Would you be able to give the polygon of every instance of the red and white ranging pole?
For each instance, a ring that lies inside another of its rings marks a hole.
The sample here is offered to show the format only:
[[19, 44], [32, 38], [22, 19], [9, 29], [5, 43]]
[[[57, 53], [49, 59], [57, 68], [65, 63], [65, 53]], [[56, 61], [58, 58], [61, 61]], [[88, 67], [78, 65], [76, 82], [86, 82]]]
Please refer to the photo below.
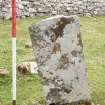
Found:
[[12, 0], [12, 105], [16, 105], [16, 0]]

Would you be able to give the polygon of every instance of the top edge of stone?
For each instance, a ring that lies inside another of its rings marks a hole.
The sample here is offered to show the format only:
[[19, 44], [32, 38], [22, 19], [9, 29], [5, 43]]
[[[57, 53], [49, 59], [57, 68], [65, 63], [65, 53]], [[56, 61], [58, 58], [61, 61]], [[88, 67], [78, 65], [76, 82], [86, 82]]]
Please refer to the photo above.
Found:
[[58, 15], [56, 16], [51, 17], [44, 19], [41, 20], [41, 21], [34, 23], [29, 26], [29, 29], [34, 26], [38, 26], [41, 22], [51, 21], [50, 20], [62, 18], [62, 17], [65, 18], [74, 18], [75, 20], [79, 20], [79, 17], [76, 15], [65, 16], [63, 15]]
[[45, 21], [55, 19], [63, 17], [66, 18], [72, 18], [72, 17], [76, 19], [78, 19], [80, 18], [76, 15], [64, 16], [66, 15], [59, 15], [51, 17], [50, 17], [43, 20], [41, 21]]

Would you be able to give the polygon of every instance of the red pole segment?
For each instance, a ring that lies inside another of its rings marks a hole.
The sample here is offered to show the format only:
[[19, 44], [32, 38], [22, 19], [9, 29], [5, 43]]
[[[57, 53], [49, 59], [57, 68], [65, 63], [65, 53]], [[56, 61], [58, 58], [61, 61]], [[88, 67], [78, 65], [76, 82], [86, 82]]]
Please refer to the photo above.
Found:
[[16, 37], [16, 0], [12, 0], [12, 37]]

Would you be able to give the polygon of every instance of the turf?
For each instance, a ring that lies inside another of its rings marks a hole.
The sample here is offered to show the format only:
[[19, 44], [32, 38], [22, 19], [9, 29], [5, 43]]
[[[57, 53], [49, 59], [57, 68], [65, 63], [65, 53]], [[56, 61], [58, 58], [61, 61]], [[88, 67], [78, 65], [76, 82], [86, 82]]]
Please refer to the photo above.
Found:
[[[82, 17], [80, 18], [81, 22], [81, 27], [82, 39], [84, 46], [84, 51], [85, 59], [87, 67], [89, 80], [89, 84], [91, 92], [93, 103], [94, 101], [95, 105], [105, 105], [105, 59], [105, 16], [99, 16], [97, 17]], [[11, 21], [4, 21], [4, 22], [0, 20], [0, 68], [4, 67], [5, 68], [9, 71], [9, 75], [8, 75], [5, 77], [0, 77], [0, 105], [11, 105], [11, 101], [12, 97], [11, 92], [11, 80], [12, 82], [11, 75], [12, 74], [11, 59]], [[17, 79], [17, 105], [31, 105], [36, 101], [40, 101], [43, 103], [42, 85], [41, 84], [40, 79], [37, 75], [33, 75], [19, 76], [18, 74]], [[33, 56], [32, 49], [25, 48], [25, 43], [29, 42], [30, 40], [28, 29], [29, 25], [33, 23], [35, 23], [41, 20], [46, 17], [38, 17], [34, 18], [29, 18], [21, 20], [17, 20], [17, 64], [21, 62], [21, 61], [33, 59]]]

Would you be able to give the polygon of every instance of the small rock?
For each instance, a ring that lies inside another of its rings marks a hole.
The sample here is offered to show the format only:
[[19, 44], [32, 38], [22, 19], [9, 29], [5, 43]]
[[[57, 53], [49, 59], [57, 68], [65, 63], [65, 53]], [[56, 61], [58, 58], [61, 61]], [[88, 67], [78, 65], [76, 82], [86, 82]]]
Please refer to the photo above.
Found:
[[94, 18], [93, 20], [96, 21], [98, 19]]
[[91, 17], [91, 14], [89, 13], [86, 14], [87, 17]]
[[37, 101], [32, 105], [41, 105], [39, 101]]
[[6, 76], [9, 72], [5, 69], [0, 69], [0, 76]]
[[17, 66], [17, 72], [19, 72], [21, 74], [29, 74], [27, 73], [32, 74], [37, 74], [38, 72], [37, 73], [38, 67], [36, 62], [23, 62], [18, 65]]
[[92, 101], [92, 105], [96, 105], [93, 103]]
[[55, 15], [57, 14], [57, 11], [52, 11], [52, 14]]
[[96, 11], [94, 11], [94, 14], [97, 15], [99, 13]]
[[32, 43], [30, 42], [25, 44], [25, 48], [32, 48]]

